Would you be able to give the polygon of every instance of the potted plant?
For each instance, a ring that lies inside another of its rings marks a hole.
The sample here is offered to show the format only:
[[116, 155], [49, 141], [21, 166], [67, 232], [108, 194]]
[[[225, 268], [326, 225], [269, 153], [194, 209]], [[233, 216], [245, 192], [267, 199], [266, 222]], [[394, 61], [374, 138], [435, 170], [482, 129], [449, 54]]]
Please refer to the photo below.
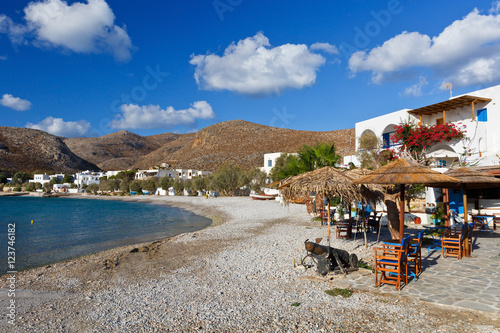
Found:
[[438, 206], [435, 212], [430, 217], [432, 220], [434, 225], [441, 223], [445, 216], [444, 215], [444, 208], [441, 204], [440, 206]]

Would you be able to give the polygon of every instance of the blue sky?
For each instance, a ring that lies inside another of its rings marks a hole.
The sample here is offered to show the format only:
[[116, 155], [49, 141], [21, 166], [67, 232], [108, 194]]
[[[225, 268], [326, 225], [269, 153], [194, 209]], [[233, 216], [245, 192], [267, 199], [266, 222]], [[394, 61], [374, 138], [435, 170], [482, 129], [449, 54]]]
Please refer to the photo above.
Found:
[[454, 96], [500, 83], [500, 4], [492, 1], [328, 1], [192, 0], [178, 1], [156, 0], [132, 1], [125, 0], [33, 1], [2, 1], [0, 8], [0, 125], [43, 129], [53, 134], [70, 137], [103, 135], [124, 129], [143, 135], [149, 135], [167, 132], [186, 133], [226, 120], [241, 119], [265, 125], [302, 130], [324, 131], [352, 128], [356, 122], [405, 108], [415, 108], [445, 100], [450, 96], [443, 84], [452, 82]]

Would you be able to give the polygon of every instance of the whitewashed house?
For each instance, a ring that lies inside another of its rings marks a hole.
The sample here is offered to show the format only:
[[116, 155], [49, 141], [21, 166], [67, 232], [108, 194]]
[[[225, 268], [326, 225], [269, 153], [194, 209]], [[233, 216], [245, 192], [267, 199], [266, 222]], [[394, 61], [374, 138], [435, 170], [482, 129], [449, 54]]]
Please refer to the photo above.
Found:
[[[474, 163], [480, 166], [498, 165], [500, 152], [500, 105], [500, 85], [476, 91], [433, 104], [414, 109], [405, 109], [356, 123], [355, 127], [356, 137], [356, 150], [359, 150], [359, 139], [365, 135], [373, 134], [382, 141], [383, 148], [390, 148], [399, 144], [392, 142], [391, 137], [395, 131], [394, 127], [404, 121], [410, 120], [416, 123], [431, 125], [437, 125], [445, 123], [452, 123], [459, 128], [466, 131], [466, 140], [455, 140], [436, 144], [428, 150], [427, 156], [435, 158], [437, 166], [449, 166], [461, 160]], [[352, 160], [357, 166], [359, 163], [355, 157], [349, 156], [344, 159], [344, 163]]]
[[86, 186], [93, 184], [99, 185], [100, 183], [100, 178], [107, 175], [106, 174], [105, 172], [94, 172], [90, 171], [86, 171], [77, 173], [74, 176], [74, 182], [77, 186], [77, 188], [82, 188], [83, 185], [88, 185]]
[[190, 169], [175, 169], [178, 178], [182, 178], [183, 180], [192, 179], [198, 177], [205, 177], [211, 174], [213, 172]]
[[135, 179], [140, 180], [144, 180], [151, 177], [155, 178], [160, 179], [166, 176], [170, 178], [177, 178], [177, 171], [175, 170], [154, 169], [153, 169], [151, 170], [141, 170], [137, 171], [135, 175]]
[[49, 175], [45, 174], [34, 174], [34, 178], [32, 181], [30, 178], [29, 183], [39, 183], [43, 185], [44, 184], [50, 182], [51, 179]]
[[[404, 109], [360, 122], [355, 124], [356, 140], [356, 151], [360, 149], [359, 140], [365, 135], [375, 135], [382, 143], [382, 149], [392, 148], [399, 145], [390, 139], [395, 131], [395, 126], [404, 121], [410, 120], [417, 124], [436, 125], [447, 123], [452, 123], [458, 128], [466, 131], [466, 139], [457, 139], [447, 142], [438, 143], [429, 148], [426, 156], [434, 159], [433, 165], [442, 172], [446, 171], [448, 167], [456, 165], [459, 161], [485, 168], [499, 168], [500, 161], [500, 85], [472, 92], [433, 104], [414, 109]], [[470, 194], [468, 202], [468, 214], [476, 213], [481, 209], [486, 212], [496, 210], [500, 211], [500, 199], [498, 190], [489, 191], [485, 190], [484, 194]], [[461, 190], [449, 190], [450, 208], [463, 217], [464, 211]], [[426, 200], [428, 204], [433, 204], [440, 199], [440, 190], [432, 188], [426, 188]], [[348, 156], [343, 159], [345, 164], [351, 161], [359, 167], [359, 162], [355, 156]]]

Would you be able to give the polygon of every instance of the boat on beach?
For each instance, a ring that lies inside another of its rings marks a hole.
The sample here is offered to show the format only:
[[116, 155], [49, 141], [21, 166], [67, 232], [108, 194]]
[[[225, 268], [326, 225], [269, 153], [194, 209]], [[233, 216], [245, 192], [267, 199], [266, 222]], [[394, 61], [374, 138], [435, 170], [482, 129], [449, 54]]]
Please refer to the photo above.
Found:
[[253, 200], [274, 200], [279, 195], [277, 194], [250, 194], [250, 198], [251, 196]]

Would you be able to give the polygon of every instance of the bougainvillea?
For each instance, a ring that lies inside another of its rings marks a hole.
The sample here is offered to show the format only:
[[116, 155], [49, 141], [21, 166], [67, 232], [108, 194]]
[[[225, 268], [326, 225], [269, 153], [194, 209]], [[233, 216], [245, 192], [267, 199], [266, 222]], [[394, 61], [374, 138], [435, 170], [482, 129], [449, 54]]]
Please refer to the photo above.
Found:
[[460, 139], [464, 138], [466, 131], [461, 129], [454, 124], [450, 123], [439, 125], [430, 126], [424, 125], [417, 125], [410, 122], [405, 123], [395, 126], [395, 132], [393, 138], [394, 143], [401, 144], [401, 150], [409, 152], [415, 158], [419, 158], [424, 151], [437, 143], [446, 142], [456, 139]]

